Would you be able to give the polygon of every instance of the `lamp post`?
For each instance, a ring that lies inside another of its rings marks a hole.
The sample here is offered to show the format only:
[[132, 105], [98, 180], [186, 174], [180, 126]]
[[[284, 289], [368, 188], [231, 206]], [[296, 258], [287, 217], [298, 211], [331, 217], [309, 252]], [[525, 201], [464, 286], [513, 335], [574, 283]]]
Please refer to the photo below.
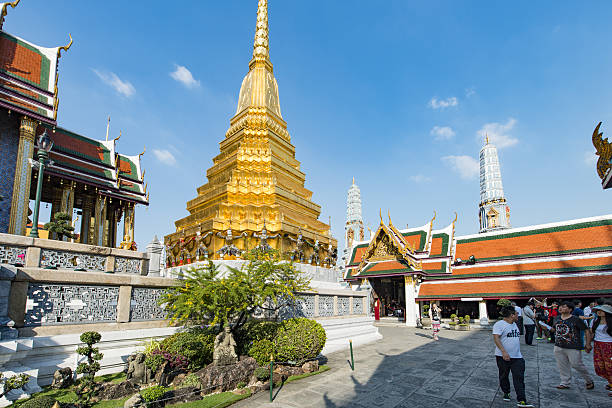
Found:
[[53, 142], [49, 136], [46, 129], [38, 139], [36, 147], [38, 148], [38, 162], [32, 161], [34, 166], [38, 168], [39, 172], [38, 176], [36, 196], [34, 211], [33, 213], [32, 226], [29, 236], [35, 238], [39, 238], [38, 229], [39, 210], [42, 190], [43, 174], [46, 163], [47, 165], [48, 154], [53, 146]]

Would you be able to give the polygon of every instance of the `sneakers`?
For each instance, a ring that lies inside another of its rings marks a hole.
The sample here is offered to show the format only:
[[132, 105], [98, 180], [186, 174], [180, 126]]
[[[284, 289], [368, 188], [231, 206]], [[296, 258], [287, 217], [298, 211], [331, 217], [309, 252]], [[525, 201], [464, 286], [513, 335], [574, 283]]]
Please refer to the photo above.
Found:
[[520, 401], [517, 403], [517, 407], [529, 407], [533, 408], [535, 406], [532, 404], [530, 404], [525, 401]]
[[504, 393], [503, 396], [503, 400], [506, 401], [511, 401], [511, 398], [510, 393]]
[[545, 338], [541, 337], [536, 337], [536, 340], [542, 340]]

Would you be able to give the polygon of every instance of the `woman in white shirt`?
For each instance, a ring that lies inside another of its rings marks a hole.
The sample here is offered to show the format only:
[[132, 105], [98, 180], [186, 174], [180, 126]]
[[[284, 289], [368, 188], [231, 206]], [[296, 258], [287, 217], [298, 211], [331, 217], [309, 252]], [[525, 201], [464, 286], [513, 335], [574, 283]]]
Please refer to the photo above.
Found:
[[[588, 334], [586, 349], [588, 353], [592, 348], [594, 351], [594, 365], [596, 374], [609, 382], [606, 386], [607, 390], [612, 390], [612, 306], [608, 305], [602, 305], [593, 308], [597, 315], [592, 327], [592, 334]], [[594, 339], [594, 346], [590, 345]], [[612, 397], [612, 392], [608, 395]]]

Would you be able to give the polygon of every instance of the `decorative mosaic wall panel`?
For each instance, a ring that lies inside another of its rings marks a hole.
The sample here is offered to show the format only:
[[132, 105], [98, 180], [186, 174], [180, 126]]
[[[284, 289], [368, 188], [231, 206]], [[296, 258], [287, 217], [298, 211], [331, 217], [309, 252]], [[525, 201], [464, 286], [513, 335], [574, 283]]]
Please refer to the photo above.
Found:
[[363, 309], [363, 305], [364, 299], [360, 297], [353, 297], [353, 314], [357, 315], [362, 314], [364, 313]]
[[117, 273], [140, 274], [141, 270], [141, 260], [139, 259], [116, 257], [115, 260], [115, 269]]
[[351, 314], [350, 313], [350, 298], [345, 296], [339, 296], [337, 300], [337, 311], [339, 316], [343, 316]]
[[329, 317], [334, 316], [334, 296], [325, 296], [321, 295], [320, 297], [319, 295], [319, 308], [318, 313], [319, 311], [319, 316], [324, 317]]
[[19, 137], [18, 131], [19, 127], [18, 115], [7, 116], [5, 109], [0, 114], [0, 173], [3, 177], [0, 177], [0, 195], [3, 199], [0, 202], [0, 233], [7, 233], [9, 225], [11, 203], [18, 151]]
[[116, 321], [119, 292], [119, 287], [101, 286], [45, 284], [38, 284], [30, 283], [27, 298], [25, 324], [27, 326], [84, 323], [112, 322]]
[[25, 264], [26, 248], [22, 247], [17, 247], [0, 245], [0, 263], [16, 264], [15, 263]]
[[158, 301], [161, 297], [165, 289], [151, 288], [132, 288], [132, 295], [130, 305], [130, 321], [157, 320], [165, 319], [166, 315], [163, 309], [158, 303]]
[[299, 298], [295, 301], [288, 301], [285, 306], [281, 307], [279, 311], [279, 317], [283, 320], [298, 317], [305, 317], [310, 318], [314, 317], [315, 305], [315, 295], [299, 295]]
[[41, 267], [53, 266], [60, 269], [81, 269], [104, 272], [105, 258], [104, 256], [93, 255], [64, 251], [43, 249], [41, 255]]

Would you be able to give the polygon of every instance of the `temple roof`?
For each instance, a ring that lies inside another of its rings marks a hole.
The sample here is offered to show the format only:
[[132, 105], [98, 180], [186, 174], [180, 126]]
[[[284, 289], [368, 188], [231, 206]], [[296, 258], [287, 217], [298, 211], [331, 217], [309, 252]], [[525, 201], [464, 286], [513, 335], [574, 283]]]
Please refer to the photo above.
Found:
[[55, 163], [46, 170], [52, 174], [74, 180], [98, 188], [100, 193], [138, 203], [148, 205], [148, 199], [144, 184], [140, 161], [140, 156], [128, 156], [116, 153], [115, 148], [116, 140], [102, 141], [88, 138], [68, 130], [43, 123], [37, 130], [37, 135], [41, 135], [46, 128], [54, 144], [49, 157]]

